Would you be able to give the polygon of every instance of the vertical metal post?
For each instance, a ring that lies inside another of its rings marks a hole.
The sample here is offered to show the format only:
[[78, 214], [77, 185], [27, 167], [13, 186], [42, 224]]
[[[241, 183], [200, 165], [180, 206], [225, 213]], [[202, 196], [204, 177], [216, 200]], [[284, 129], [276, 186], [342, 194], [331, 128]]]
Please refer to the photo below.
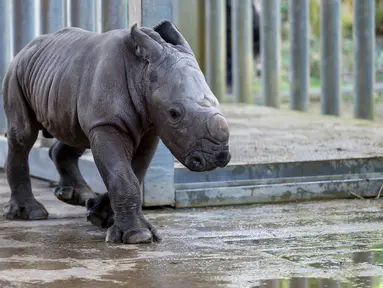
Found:
[[2, 134], [6, 132], [7, 122], [6, 124], [6, 119], [3, 107], [3, 103], [2, 86], [3, 80], [8, 68], [11, 57], [10, 49], [11, 37], [11, 26], [10, 24], [11, 20], [10, 16], [11, 12], [10, 5], [10, 0], [0, 0], [0, 133]]
[[354, 23], [353, 27], [354, 41], [355, 64], [354, 69], [355, 96], [354, 107], [354, 114], [356, 118], [373, 119], [374, 117], [374, 106], [373, 100], [375, 76], [374, 53], [375, 55], [375, 0], [354, 1], [353, 2]]
[[87, 30], [92, 31], [96, 31], [96, 1], [92, 0], [70, 0], [70, 26], [74, 27], [78, 27]]
[[[152, 206], [169, 205], [173, 206], [175, 202], [174, 171], [174, 157], [161, 140], [160, 142], [145, 176], [144, 182], [143, 201], [143, 206]], [[142, 25], [148, 27], [153, 27], [161, 21], [166, 19], [172, 21], [173, 21], [173, 0], [142, 0]]]
[[233, 74], [233, 89], [236, 102], [245, 103], [253, 103], [252, 86], [252, 82], [254, 74], [253, 55], [252, 11], [252, 0], [232, 0], [231, 18], [232, 44]]
[[41, 34], [53, 33], [66, 26], [66, 0], [40, 0], [40, 28]]
[[309, 39], [308, 35], [309, 29], [309, 1], [305, 0], [289, 0], [289, 7], [290, 37], [290, 53], [291, 57], [290, 68], [290, 108], [294, 110], [307, 111], [308, 107], [309, 79]]
[[175, 21], [177, 26], [185, 37], [192, 48], [195, 56], [203, 73], [205, 72], [205, 32], [204, 25], [204, 0], [196, 0], [192, 1], [188, 0], [177, 0], [176, 15]]
[[128, 0], [102, 0], [101, 3], [101, 32], [104, 32], [115, 29], [126, 28], [128, 27]]
[[322, 114], [336, 115], [340, 115], [340, 71], [341, 59], [340, 55], [341, 51], [341, 34], [340, 11], [340, 0], [321, 0], [320, 24], [321, 28], [321, 88], [321, 110]]
[[14, 56], [27, 44], [36, 37], [36, 27], [35, 23], [36, 1], [34, 0], [13, 0], [13, 54]]
[[213, 92], [219, 101], [224, 101], [226, 97], [226, 23], [226, 15], [225, 0], [205, 0], [205, 15], [206, 31], [205, 35], [206, 63], [206, 76], [207, 82]]
[[280, 54], [280, 25], [281, 21], [280, 12], [280, 0], [262, 0], [262, 12], [260, 16], [261, 20], [261, 47], [262, 69], [262, 92], [264, 97], [265, 105], [277, 108], [280, 106]]
[[163, 20], [169, 20], [173, 21], [173, 0], [141, 0], [142, 6], [142, 25], [148, 27], [153, 27], [159, 23]]
[[134, 25], [136, 22], [140, 27], [142, 22], [141, 11], [141, 7], [142, 5], [141, 0], [129, 0], [128, 3], [128, 27], [130, 27]]
[[[44, 34], [53, 33], [66, 26], [66, 17], [67, 19], [66, 10], [66, 4], [67, 6], [66, 0], [40, 0], [40, 34]], [[42, 147], [50, 147], [54, 143], [55, 139], [48, 139], [43, 137], [40, 130], [38, 138]]]

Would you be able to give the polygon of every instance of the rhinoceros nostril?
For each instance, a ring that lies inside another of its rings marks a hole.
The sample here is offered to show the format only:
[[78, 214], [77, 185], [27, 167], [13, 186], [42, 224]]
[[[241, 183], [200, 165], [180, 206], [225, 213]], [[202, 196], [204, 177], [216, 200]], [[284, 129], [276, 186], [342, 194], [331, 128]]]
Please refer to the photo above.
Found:
[[189, 156], [186, 160], [185, 163], [188, 168], [193, 171], [200, 171], [204, 169], [206, 163], [203, 157], [199, 155], [191, 155], [193, 156]]
[[203, 164], [202, 163], [202, 159], [199, 157], [194, 157], [191, 162], [191, 163], [194, 167], [198, 169], [199, 168], [201, 168]]
[[229, 163], [231, 159], [231, 155], [230, 152], [226, 151], [221, 151], [220, 153], [216, 155], [216, 165], [220, 167], [225, 167]]
[[207, 124], [206, 122], [208, 132], [209, 132], [212, 137], [220, 142], [227, 142], [229, 138], [229, 131], [228, 124], [226, 120], [223, 116], [219, 114], [215, 114], [215, 115], [208, 119]]
[[222, 152], [221, 152], [216, 156], [216, 160], [220, 162], [222, 162], [226, 160], [228, 156], [228, 152], [224, 151]]

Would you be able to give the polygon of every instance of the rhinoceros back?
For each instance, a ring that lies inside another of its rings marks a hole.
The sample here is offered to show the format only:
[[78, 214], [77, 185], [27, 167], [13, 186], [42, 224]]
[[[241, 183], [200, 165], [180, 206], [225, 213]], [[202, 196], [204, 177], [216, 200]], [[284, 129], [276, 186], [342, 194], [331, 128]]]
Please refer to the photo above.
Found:
[[69, 27], [52, 34], [43, 35], [30, 42], [17, 56], [18, 66], [17, 70], [19, 81], [25, 97], [35, 114], [37, 119], [42, 125], [44, 130], [58, 139], [69, 144], [86, 141], [78, 120], [77, 104], [79, 95], [86, 93], [93, 75], [97, 62], [94, 58], [99, 57], [99, 51], [105, 39], [106, 35], [94, 33], [77, 28]]

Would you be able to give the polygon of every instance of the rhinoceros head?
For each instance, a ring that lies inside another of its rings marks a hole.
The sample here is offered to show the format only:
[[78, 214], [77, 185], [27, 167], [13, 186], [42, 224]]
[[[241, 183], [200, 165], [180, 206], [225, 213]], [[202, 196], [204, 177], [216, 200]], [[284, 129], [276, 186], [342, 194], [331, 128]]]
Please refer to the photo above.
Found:
[[229, 151], [229, 130], [227, 121], [222, 115], [219, 106], [219, 102], [207, 84], [205, 78], [187, 41], [172, 23], [168, 21], [163, 21], [153, 29], [132, 27], [131, 34], [136, 46], [136, 53], [145, 63], [142, 82], [145, 88], [143, 88], [151, 120], [154, 124], [161, 139], [174, 156], [191, 171], [207, 171], [226, 166], [232, 157]]

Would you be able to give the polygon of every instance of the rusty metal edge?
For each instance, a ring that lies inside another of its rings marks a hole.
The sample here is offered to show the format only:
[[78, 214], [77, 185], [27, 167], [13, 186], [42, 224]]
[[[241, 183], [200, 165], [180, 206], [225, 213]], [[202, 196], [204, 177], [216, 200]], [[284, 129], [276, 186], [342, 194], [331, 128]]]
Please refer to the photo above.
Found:
[[383, 172], [383, 157], [365, 157], [363, 158], [348, 158], [342, 159], [320, 160], [290, 162], [270, 163], [248, 164], [240, 165], [230, 165], [224, 168], [219, 168], [215, 170], [207, 172], [192, 172], [185, 168], [177, 168], [175, 171], [175, 184], [192, 183], [199, 183], [229, 181], [242, 181], [278, 178], [303, 177], [312, 177], [342, 175], [363, 174]]
[[217, 187], [213, 188], [176, 190], [176, 199], [175, 208], [185, 208], [215, 206], [276, 203], [285, 202], [311, 200], [338, 199], [356, 198], [358, 194], [361, 197], [372, 197], [377, 195], [383, 184], [383, 173], [377, 173], [374, 178], [368, 178], [331, 180], [327, 180], [307, 182], [285, 183], [275, 184], [226, 187]]

